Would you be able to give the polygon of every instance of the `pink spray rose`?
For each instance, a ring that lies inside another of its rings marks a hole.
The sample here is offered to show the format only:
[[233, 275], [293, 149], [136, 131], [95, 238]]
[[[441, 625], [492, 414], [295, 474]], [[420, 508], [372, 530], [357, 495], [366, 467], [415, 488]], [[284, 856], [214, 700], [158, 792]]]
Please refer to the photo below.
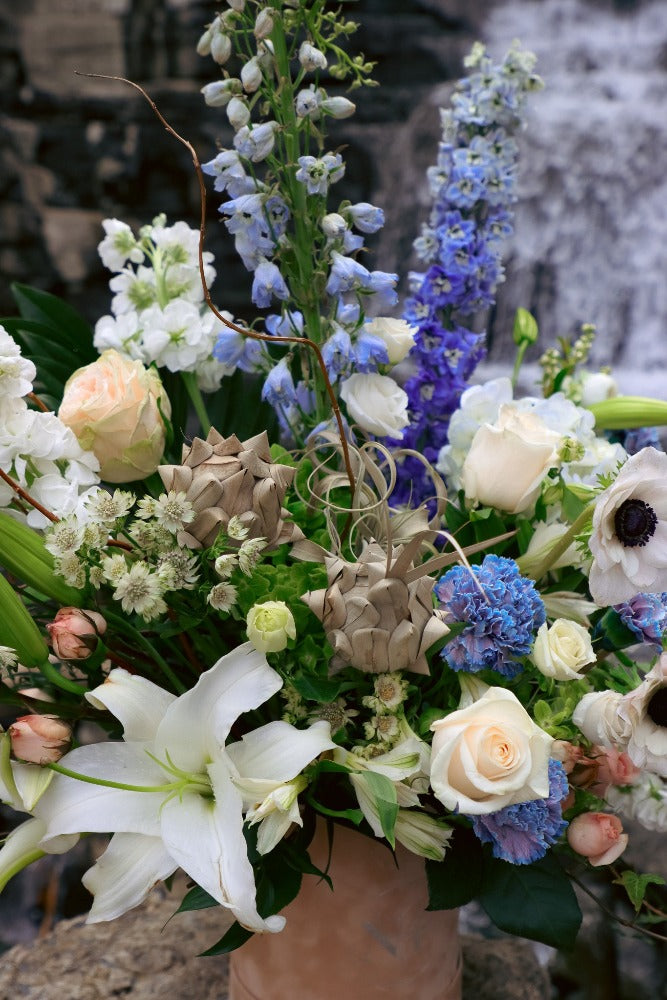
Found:
[[42, 765], [57, 762], [69, 748], [72, 732], [70, 726], [56, 716], [35, 714], [19, 717], [8, 729], [13, 755], [21, 761]]
[[570, 824], [567, 831], [568, 842], [574, 851], [587, 858], [592, 866], [611, 864], [623, 853], [628, 843], [628, 835], [623, 833], [622, 821], [615, 815], [599, 812], [580, 813]]
[[53, 622], [47, 625], [52, 647], [56, 656], [62, 660], [82, 660], [88, 658], [94, 650], [97, 642], [97, 637], [105, 633], [106, 627], [106, 622], [103, 616], [97, 612], [70, 607], [65, 607], [58, 611]]

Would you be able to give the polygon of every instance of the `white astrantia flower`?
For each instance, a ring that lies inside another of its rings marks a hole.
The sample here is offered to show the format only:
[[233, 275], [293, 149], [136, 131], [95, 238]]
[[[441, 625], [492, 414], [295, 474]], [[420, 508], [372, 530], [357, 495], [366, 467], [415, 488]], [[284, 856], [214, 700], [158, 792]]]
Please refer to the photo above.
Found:
[[[108, 849], [84, 877], [84, 884], [96, 896], [87, 922], [113, 919], [144, 900], [154, 885], [180, 867], [245, 927], [255, 932], [280, 931], [286, 922], [282, 916], [260, 917], [256, 905], [256, 888], [243, 831], [244, 808], [257, 809], [272, 794], [276, 813], [282, 813], [277, 789], [293, 780], [320, 753], [333, 747], [326, 723], [304, 731], [276, 721], [250, 733], [238, 744], [225, 746], [232, 725], [244, 713], [258, 708], [281, 688], [282, 680], [262, 655], [246, 643], [225, 656], [199, 678], [196, 686], [178, 698], [150, 681], [119, 668], [112, 671], [105, 683], [85, 696], [96, 707], [110, 711], [123, 725], [123, 742], [108, 742], [80, 747], [63, 757], [58, 766], [116, 785], [96, 785], [57, 773], [36, 807], [36, 813], [47, 829], [40, 846], [47, 850], [52, 838], [80, 831], [114, 833]], [[275, 811], [266, 804], [263, 822]]]
[[213, 586], [207, 597], [207, 602], [215, 609], [223, 613], [229, 612], [236, 602], [238, 596], [238, 592], [236, 587], [226, 581], [224, 581]]
[[158, 577], [145, 562], [141, 561], [133, 564], [117, 582], [113, 595], [115, 600], [119, 600], [124, 611], [130, 613], [137, 613], [147, 621], [167, 612], [167, 607], [162, 598], [163, 589]]
[[667, 590], [667, 454], [649, 446], [627, 459], [613, 483], [596, 498], [590, 545], [593, 561], [589, 576], [589, 587], [593, 600], [600, 606], [614, 605], [629, 600], [640, 592], [659, 593]]

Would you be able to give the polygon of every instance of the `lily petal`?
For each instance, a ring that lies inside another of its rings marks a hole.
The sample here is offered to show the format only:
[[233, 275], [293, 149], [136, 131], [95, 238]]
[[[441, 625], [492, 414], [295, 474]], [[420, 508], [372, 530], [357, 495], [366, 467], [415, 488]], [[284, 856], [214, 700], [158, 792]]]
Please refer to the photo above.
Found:
[[[33, 817], [22, 823], [8, 834], [0, 850], [0, 892], [11, 877], [24, 867], [43, 855], [46, 851], [40, 843], [45, 830], [44, 823]], [[59, 854], [65, 852], [75, 845], [78, 836], [58, 838], [53, 844], [50, 853]]]
[[248, 642], [236, 648], [224, 656], [209, 670], [201, 675], [195, 687], [180, 696], [168, 709], [158, 729], [155, 742], [156, 753], [161, 759], [167, 750], [176, 765], [184, 770], [197, 772], [218, 755], [226, 740], [231, 726], [242, 713], [257, 708], [279, 690], [283, 683], [279, 674], [270, 667], [264, 654], [259, 652]]
[[315, 723], [305, 730], [300, 730], [283, 721], [271, 722], [243, 736], [240, 742], [232, 744], [225, 749], [238, 771], [241, 781], [245, 778], [265, 780], [281, 783], [292, 779], [323, 751], [335, 749], [336, 744], [332, 742], [329, 723], [323, 720]]
[[225, 762], [219, 760], [208, 767], [215, 799], [207, 800], [196, 794], [186, 792], [180, 801], [173, 800], [166, 804], [161, 813], [162, 839], [168, 851], [185, 871], [216, 900], [231, 911], [242, 926], [254, 932], [281, 931], [286, 919], [276, 915], [263, 919], [256, 910], [256, 891], [253, 868], [249, 861], [243, 830], [242, 802], [240, 793], [234, 788]]
[[82, 883], [95, 898], [86, 922], [93, 923], [114, 919], [142, 902], [156, 884], [172, 875], [178, 866], [165, 849], [160, 838], [134, 834], [121, 833], [113, 836], [106, 850], [94, 865], [83, 876]]
[[[165, 792], [139, 792], [107, 787], [82, 781], [56, 773], [47, 789], [35, 806], [35, 814], [47, 824], [47, 840], [56, 835], [71, 833], [96, 832], [116, 832], [141, 833], [150, 836], [159, 836], [159, 810], [165, 798]], [[141, 787], [164, 784], [169, 778], [146, 754], [142, 743], [118, 743], [108, 742], [78, 748], [62, 758], [60, 764], [71, 770], [93, 777]]]
[[106, 680], [94, 690], [86, 694], [86, 699], [96, 708], [110, 711], [123, 725], [124, 739], [128, 741], [149, 740], [154, 739], [159, 725], [169, 706], [176, 700], [176, 696], [145, 678], [130, 674], [126, 669], [116, 668], [110, 672]]

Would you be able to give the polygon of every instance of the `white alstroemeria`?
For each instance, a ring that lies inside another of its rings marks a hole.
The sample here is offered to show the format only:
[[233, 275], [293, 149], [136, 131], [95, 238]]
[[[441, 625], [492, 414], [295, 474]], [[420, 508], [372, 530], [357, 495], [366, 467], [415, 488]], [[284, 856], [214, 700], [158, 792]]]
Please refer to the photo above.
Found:
[[283, 837], [293, 823], [302, 825], [297, 796], [307, 786], [307, 780], [300, 772], [323, 751], [337, 748], [330, 738], [331, 732], [329, 722], [318, 721], [305, 730], [299, 730], [284, 721], [274, 721], [244, 736], [242, 740], [227, 747], [227, 753], [236, 768], [232, 780], [242, 796], [247, 819], [251, 825], [259, 824], [257, 846], [260, 855], [270, 852]]
[[[198, 679], [196, 686], [178, 698], [149, 681], [118, 668], [111, 672], [106, 682], [86, 696], [96, 707], [109, 709], [124, 726], [124, 741], [84, 746], [63, 757], [57, 767], [93, 779], [93, 784], [57, 773], [35, 809], [47, 828], [41, 847], [48, 850], [52, 837], [79, 831], [115, 833], [108, 848], [83, 880], [96, 897], [88, 921], [110, 920], [143, 901], [156, 881], [169, 877], [179, 866], [250, 931], [281, 931], [285, 921], [283, 916], [261, 917], [257, 910], [254, 876], [243, 833], [243, 796], [235, 782], [248, 777], [276, 781], [293, 777], [325, 743], [320, 734], [290, 734], [270, 759], [262, 729], [248, 736], [249, 751], [224, 747], [231, 727], [240, 714], [257, 708], [280, 689], [283, 681], [267, 662], [248, 642], [223, 657]], [[268, 775], [259, 773], [264, 765], [270, 768]]]
[[421, 810], [399, 808], [395, 828], [396, 839], [414, 854], [435, 861], [442, 861], [453, 832], [452, 828], [448, 826], [433, 816]]

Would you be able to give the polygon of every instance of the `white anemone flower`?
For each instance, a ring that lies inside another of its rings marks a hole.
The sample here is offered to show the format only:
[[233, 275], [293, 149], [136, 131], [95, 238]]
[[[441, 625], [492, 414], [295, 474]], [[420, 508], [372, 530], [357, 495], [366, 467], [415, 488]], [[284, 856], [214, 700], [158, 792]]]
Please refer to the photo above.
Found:
[[667, 589], [667, 455], [649, 446], [630, 457], [622, 467], [615, 481], [597, 499], [594, 512], [590, 547], [593, 558], [589, 579], [589, 588], [594, 601], [600, 606], [619, 604], [642, 592], [660, 593]]
[[275, 914], [262, 919], [257, 910], [255, 881], [243, 833], [244, 796], [235, 782], [252, 780], [272, 783], [273, 788], [291, 779], [331, 743], [328, 725], [301, 731], [285, 724], [277, 735], [274, 723], [250, 733], [237, 751], [224, 747], [232, 725], [241, 714], [259, 707], [282, 687], [281, 677], [268, 665], [265, 656], [246, 643], [220, 659], [192, 688], [178, 698], [152, 682], [118, 668], [111, 672], [106, 682], [86, 696], [96, 707], [108, 709], [123, 725], [125, 742], [107, 742], [78, 748], [61, 759], [58, 766], [93, 780], [93, 784], [57, 773], [35, 810], [47, 829], [41, 848], [47, 850], [50, 838], [73, 832], [114, 832], [108, 848], [82, 881], [96, 897], [87, 922], [113, 919], [144, 900], [154, 884], [181, 868], [245, 927], [256, 932], [281, 931], [286, 919]]

